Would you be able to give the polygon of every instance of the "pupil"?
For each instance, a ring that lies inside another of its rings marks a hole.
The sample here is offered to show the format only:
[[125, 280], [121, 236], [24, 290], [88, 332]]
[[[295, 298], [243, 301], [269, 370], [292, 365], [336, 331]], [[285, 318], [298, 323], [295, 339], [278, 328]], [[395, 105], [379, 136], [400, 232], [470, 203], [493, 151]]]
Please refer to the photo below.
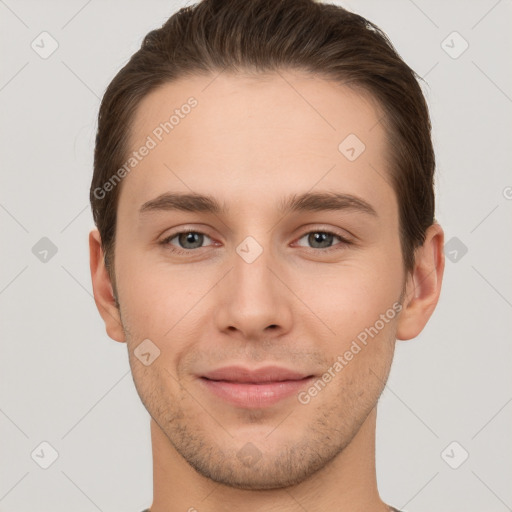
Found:
[[[312, 237], [312, 242], [314, 243], [318, 243], [322, 245], [322, 247], [326, 247], [329, 246], [329, 242], [332, 235], [325, 233], [318, 232], [311, 235]], [[327, 244], [325, 243], [327, 240]], [[321, 244], [324, 243], [323, 245]]]

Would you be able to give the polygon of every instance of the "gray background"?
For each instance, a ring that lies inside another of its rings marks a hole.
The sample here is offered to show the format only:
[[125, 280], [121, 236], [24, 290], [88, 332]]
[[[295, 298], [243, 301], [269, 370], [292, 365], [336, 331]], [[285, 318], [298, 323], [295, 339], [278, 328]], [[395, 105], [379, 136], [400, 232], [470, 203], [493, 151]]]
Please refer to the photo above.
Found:
[[[0, 511], [86, 511], [138, 512], [151, 503], [152, 485], [149, 416], [139, 400], [130, 375], [125, 345], [109, 340], [93, 301], [88, 264], [87, 234], [93, 226], [88, 200], [97, 110], [105, 87], [151, 29], [161, 25], [185, 1], [46, 1], [0, 0], [1, 68], [0, 72], [1, 154], [0, 220], [2, 232], [0, 278], [1, 351], [0, 361]], [[437, 216], [449, 241], [442, 297], [432, 320], [418, 339], [398, 343], [395, 362], [379, 407], [377, 462], [380, 491], [385, 500], [409, 512], [512, 511], [512, 439], [511, 333], [512, 321], [512, 247], [510, 232], [512, 203], [511, 142], [512, 109], [511, 26], [512, 2], [506, 1], [353, 0], [341, 4], [365, 16], [384, 29], [404, 59], [429, 83], [424, 88], [431, 110], [438, 163]], [[40, 32], [47, 31], [60, 46], [45, 60], [31, 47], [32, 41], [48, 50], [52, 42]], [[52, 449], [40, 443], [48, 442], [59, 456], [46, 470], [39, 466], [51, 463]], [[58, 251], [54, 254], [42, 238], [49, 238]]]

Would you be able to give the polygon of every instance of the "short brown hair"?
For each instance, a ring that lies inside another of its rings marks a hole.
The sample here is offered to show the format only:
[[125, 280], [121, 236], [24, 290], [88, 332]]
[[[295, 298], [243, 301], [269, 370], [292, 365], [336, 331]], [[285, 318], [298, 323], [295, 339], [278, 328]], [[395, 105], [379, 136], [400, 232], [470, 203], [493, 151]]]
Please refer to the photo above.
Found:
[[110, 83], [103, 97], [99, 112], [90, 198], [94, 220], [101, 236], [106, 265], [112, 277], [118, 199], [122, 184], [99, 196], [97, 192], [122, 165], [126, 158], [130, 130], [137, 107], [145, 96], [163, 84], [183, 77], [205, 73], [252, 71], [258, 73], [286, 69], [302, 70], [368, 93], [377, 100], [385, 115], [381, 120], [386, 129], [390, 152], [390, 176], [399, 206], [400, 238], [405, 270], [413, 269], [415, 248], [423, 244], [426, 229], [434, 222], [434, 193], [433, 186], [435, 159], [431, 138], [431, 124], [427, 105], [418, 81], [420, 77], [402, 60], [385, 34], [370, 21], [339, 6], [308, 0], [203, 0], [197, 4], [183, 8], [170, 17], [162, 27], [147, 33], [140, 48]]

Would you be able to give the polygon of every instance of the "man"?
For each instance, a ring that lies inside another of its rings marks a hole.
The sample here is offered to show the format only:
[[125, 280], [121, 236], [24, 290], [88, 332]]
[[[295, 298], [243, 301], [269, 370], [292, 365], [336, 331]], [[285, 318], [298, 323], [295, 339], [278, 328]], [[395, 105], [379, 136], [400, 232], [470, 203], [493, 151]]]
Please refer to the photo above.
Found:
[[376, 406], [390, 370], [396, 340], [415, 338], [422, 330], [438, 302], [444, 267], [442, 228], [434, 221], [433, 177], [435, 164], [427, 106], [413, 71], [401, 60], [383, 33], [368, 21], [337, 6], [305, 0], [207, 0], [174, 14], [161, 29], [148, 33], [140, 49], [109, 85], [100, 108], [91, 201], [97, 229], [90, 233], [91, 270], [95, 300], [110, 338], [127, 344], [133, 378], [140, 397], [151, 416], [155, 492], [150, 512], [243, 510], [384, 512], [394, 509], [379, 499], [375, 471]]

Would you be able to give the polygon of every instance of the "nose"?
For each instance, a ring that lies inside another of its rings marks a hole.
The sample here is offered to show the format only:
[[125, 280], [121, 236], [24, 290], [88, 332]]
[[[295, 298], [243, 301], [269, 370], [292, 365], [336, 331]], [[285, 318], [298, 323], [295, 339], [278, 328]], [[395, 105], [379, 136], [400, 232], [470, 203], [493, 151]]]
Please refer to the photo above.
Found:
[[[241, 244], [233, 254], [230, 262], [231, 270], [217, 286], [216, 307], [215, 319], [219, 330], [246, 341], [250, 340], [256, 341], [280, 336], [291, 329], [292, 319], [293, 295], [283, 282], [287, 281], [285, 267], [277, 261], [270, 251], [261, 246], [262, 251], [250, 244], [245, 246]], [[256, 250], [259, 255], [253, 260], [255, 254], [250, 253]]]

